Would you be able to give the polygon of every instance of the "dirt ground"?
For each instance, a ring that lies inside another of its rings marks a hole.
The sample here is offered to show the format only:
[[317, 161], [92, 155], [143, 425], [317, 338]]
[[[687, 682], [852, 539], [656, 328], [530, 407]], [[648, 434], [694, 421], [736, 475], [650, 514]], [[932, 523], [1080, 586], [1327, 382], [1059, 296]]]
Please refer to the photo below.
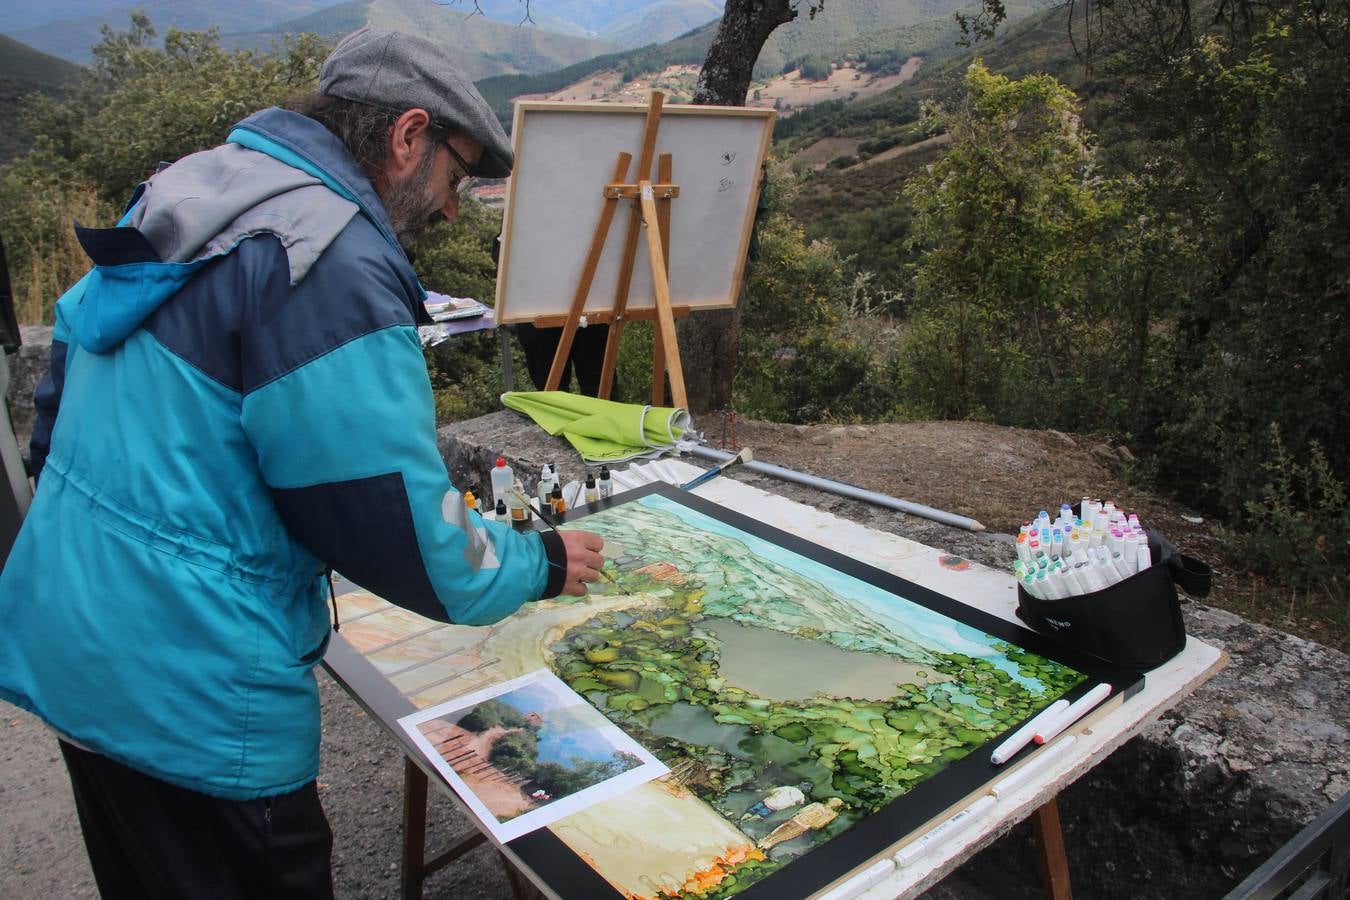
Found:
[[[1221, 526], [1176, 501], [1133, 485], [1128, 479], [1131, 451], [1102, 437], [1020, 429], [973, 422], [921, 422], [842, 426], [818, 425], [806, 426], [741, 420], [733, 429], [738, 447], [751, 446], [757, 459], [974, 518], [993, 533], [1016, 533], [1018, 526], [1042, 508], [1053, 510], [1064, 502], [1074, 503], [1085, 496], [1114, 500], [1121, 508], [1138, 513], [1145, 527], [1156, 529], [1184, 553], [1211, 564], [1215, 571], [1214, 590], [1205, 602], [1343, 651], [1350, 648], [1350, 633], [1321, 607], [1309, 606], [1305, 598], [1278, 594], [1265, 580], [1244, 568], [1222, 535]], [[711, 420], [700, 423], [712, 444], [731, 443], [731, 424]]]

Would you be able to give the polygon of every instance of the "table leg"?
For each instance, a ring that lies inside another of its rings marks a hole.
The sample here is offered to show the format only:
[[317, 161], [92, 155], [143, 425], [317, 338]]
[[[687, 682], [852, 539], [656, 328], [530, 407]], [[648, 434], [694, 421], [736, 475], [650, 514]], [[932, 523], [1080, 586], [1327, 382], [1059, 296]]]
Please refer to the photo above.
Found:
[[426, 871], [424, 865], [428, 781], [426, 775], [409, 759], [405, 756], [405, 775], [400, 897], [404, 900], [420, 900]]
[[529, 879], [519, 872], [506, 856], [499, 853], [500, 861], [512, 891], [515, 900], [546, 900], [545, 896]]
[[1044, 894], [1047, 900], [1072, 900], [1070, 877], [1057, 802], [1057, 798], [1052, 798], [1034, 812], [1033, 818], [1037, 847], [1037, 860], [1044, 887]]

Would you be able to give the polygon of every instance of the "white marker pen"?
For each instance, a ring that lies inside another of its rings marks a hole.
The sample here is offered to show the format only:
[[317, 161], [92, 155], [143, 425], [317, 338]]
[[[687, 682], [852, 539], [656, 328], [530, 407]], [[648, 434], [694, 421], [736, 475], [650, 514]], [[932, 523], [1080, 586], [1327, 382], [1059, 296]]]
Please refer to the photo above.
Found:
[[1110, 695], [1112, 689], [1109, 684], [1100, 683], [1076, 700], [1063, 712], [1053, 720], [1045, 724], [1037, 732], [1034, 739], [1037, 744], [1047, 743], [1081, 719]]
[[1000, 800], [1018, 790], [1044, 771], [1059, 758], [1065, 755], [1078, 739], [1071, 735], [1061, 738], [1052, 745], [1041, 750], [1013, 773], [990, 787], [990, 794]]
[[820, 895], [816, 900], [849, 900], [890, 874], [897, 866], [892, 858], [885, 858], [874, 863], [865, 869], [824, 894]]

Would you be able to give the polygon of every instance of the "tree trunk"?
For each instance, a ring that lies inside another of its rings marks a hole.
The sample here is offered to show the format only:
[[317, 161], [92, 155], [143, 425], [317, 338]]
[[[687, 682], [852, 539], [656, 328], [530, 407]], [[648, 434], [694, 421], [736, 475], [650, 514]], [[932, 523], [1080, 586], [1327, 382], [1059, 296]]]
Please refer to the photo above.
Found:
[[[693, 98], [694, 104], [744, 106], [752, 77], [753, 67], [766, 40], [776, 27], [793, 20], [797, 14], [793, 0], [727, 0], [719, 28], [706, 56]], [[732, 381], [736, 369], [739, 332], [739, 309], [692, 314], [680, 320], [677, 329], [690, 410], [696, 414], [730, 408], [732, 400]]]

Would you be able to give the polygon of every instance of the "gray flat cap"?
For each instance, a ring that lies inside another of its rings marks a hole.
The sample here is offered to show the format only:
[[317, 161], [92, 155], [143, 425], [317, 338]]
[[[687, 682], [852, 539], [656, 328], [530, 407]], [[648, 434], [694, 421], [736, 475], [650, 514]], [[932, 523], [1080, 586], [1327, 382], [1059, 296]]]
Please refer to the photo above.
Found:
[[485, 148], [474, 174], [486, 177], [509, 176], [514, 160], [509, 141], [490, 107], [476, 89], [468, 76], [455, 64], [447, 50], [428, 40], [388, 29], [367, 26], [342, 38], [322, 65], [319, 80], [319, 93], [396, 110], [425, 108], [435, 122], [461, 130]]

